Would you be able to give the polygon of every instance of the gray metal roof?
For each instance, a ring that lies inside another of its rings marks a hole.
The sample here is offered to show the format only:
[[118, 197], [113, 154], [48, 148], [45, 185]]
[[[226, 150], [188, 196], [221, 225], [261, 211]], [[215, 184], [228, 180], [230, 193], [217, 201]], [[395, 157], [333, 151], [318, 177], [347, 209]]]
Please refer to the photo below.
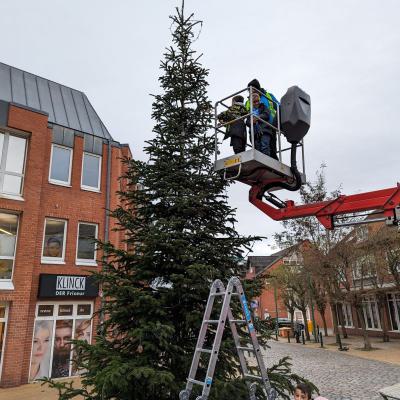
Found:
[[17, 103], [35, 109], [46, 112], [49, 116], [49, 122], [107, 139], [113, 139], [104, 125], [84, 93], [13, 67], [0, 62], [0, 100]]

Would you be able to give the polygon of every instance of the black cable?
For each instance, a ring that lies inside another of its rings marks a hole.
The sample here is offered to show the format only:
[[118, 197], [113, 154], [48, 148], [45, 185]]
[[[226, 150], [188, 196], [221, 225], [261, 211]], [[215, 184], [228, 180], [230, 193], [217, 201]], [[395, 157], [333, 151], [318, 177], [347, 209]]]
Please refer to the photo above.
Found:
[[297, 163], [296, 156], [297, 146], [298, 142], [293, 142], [291, 149], [291, 165], [290, 169], [295, 179], [295, 185], [293, 186], [285, 182], [272, 182], [265, 185], [261, 190], [259, 194], [258, 198], [262, 198], [264, 195], [264, 193], [273, 187], [277, 187], [289, 190], [290, 191], [295, 191], [299, 190], [302, 184], [302, 178], [300, 173], [297, 168]]

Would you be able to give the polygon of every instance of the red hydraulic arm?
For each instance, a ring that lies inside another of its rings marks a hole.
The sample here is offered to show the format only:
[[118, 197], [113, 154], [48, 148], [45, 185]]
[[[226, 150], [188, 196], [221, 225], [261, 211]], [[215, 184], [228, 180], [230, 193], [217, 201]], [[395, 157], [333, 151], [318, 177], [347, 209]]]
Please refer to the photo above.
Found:
[[387, 221], [392, 224], [398, 224], [400, 217], [400, 185], [398, 182], [397, 187], [346, 196], [342, 195], [337, 198], [332, 200], [300, 205], [295, 205], [293, 201], [285, 201], [286, 206], [282, 208], [276, 208], [262, 201], [262, 189], [263, 185], [255, 185], [251, 187], [249, 194], [249, 201], [263, 212], [273, 219], [278, 221], [296, 218], [315, 216], [325, 228], [332, 229], [335, 227], [333, 217], [340, 215], [374, 210], [381, 211]]

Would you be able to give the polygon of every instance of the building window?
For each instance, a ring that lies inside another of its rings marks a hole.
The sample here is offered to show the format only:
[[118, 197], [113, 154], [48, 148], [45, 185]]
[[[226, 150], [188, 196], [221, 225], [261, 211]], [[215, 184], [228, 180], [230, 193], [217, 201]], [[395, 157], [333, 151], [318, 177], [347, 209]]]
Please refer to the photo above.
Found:
[[398, 294], [388, 294], [387, 297], [389, 311], [391, 322], [392, 330], [395, 331], [400, 331], [400, 293], [396, 293]]
[[26, 139], [21, 137], [11, 135], [7, 133], [0, 133], [0, 191], [4, 194], [13, 196], [21, 196], [22, 194], [26, 153]]
[[76, 264], [81, 265], [93, 264], [96, 265], [96, 242], [98, 230], [97, 224], [82, 223], [82, 222], [78, 224], [78, 238]]
[[353, 322], [351, 305], [347, 303], [339, 303], [337, 309], [337, 317], [340, 324], [341, 325], [347, 327], [354, 327]]
[[37, 304], [32, 347], [29, 380], [32, 381], [45, 377], [58, 378], [79, 375], [80, 371], [77, 370], [73, 360], [76, 355], [71, 344], [72, 339], [84, 340], [90, 343], [92, 335], [92, 304], [83, 302], [53, 303], [46, 303]]
[[56, 184], [63, 185], [70, 185], [71, 175], [71, 168], [72, 154], [73, 150], [70, 148], [53, 144], [52, 145], [50, 166], [49, 181]]
[[102, 157], [100, 156], [89, 153], [84, 153], [83, 156], [82, 174], [81, 187], [86, 190], [99, 191], [100, 189], [101, 167], [101, 163]]
[[12, 279], [14, 262], [15, 256], [16, 242], [18, 226], [18, 215], [0, 212], [0, 290], [1, 288], [1, 283], [5, 281], [9, 281]]
[[371, 329], [380, 330], [381, 328], [379, 314], [378, 306], [374, 296], [365, 296], [362, 302], [364, 318], [366, 325], [367, 329]]
[[376, 276], [375, 263], [374, 258], [371, 256], [363, 256], [356, 260], [353, 266], [353, 279], [355, 280], [359, 280], [363, 279], [372, 278]]
[[8, 308], [6, 303], [0, 303], [0, 377], [1, 375], [3, 358], [5, 343], [5, 339], [7, 327]]
[[47, 263], [63, 263], [64, 259], [66, 235], [67, 221], [48, 218], [45, 218], [45, 224], [43, 245], [42, 258], [42, 262]]

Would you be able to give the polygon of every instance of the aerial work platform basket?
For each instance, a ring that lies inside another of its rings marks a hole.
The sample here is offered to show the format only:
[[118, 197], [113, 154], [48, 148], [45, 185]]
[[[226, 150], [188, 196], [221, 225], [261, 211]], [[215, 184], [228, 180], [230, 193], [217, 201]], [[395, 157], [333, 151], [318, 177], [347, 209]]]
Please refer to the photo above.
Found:
[[[214, 124], [215, 136], [215, 157], [214, 170], [223, 171], [225, 179], [238, 181], [252, 186], [269, 184], [268, 192], [283, 188], [273, 185], [274, 182], [283, 182], [290, 187], [294, 187], [298, 184], [293, 172], [292, 161], [290, 155], [293, 150], [293, 143], [283, 147], [283, 143], [286, 143], [286, 136], [281, 124], [281, 104], [277, 101], [273, 101], [276, 112], [276, 118], [272, 122], [262, 119], [253, 112], [253, 94], [258, 93], [261, 97], [266, 95], [255, 87], [248, 87], [232, 94], [216, 102], [214, 109], [215, 120]], [[223, 128], [239, 120], [247, 120], [249, 127], [248, 138], [245, 151], [235, 154], [229, 146], [222, 138], [226, 133]], [[273, 140], [276, 140], [276, 158], [265, 154], [256, 149], [254, 126], [257, 121], [268, 126], [272, 133]], [[221, 124], [218, 119], [220, 112], [229, 108], [227, 101], [239, 95], [248, 96], [248, 114]], [[294, 146], [300, 150], [301, 156], [301, 183], [305, 184], [304, 142], [301, 138]], [[311, 106], [307, 97], [305, 106]]]

